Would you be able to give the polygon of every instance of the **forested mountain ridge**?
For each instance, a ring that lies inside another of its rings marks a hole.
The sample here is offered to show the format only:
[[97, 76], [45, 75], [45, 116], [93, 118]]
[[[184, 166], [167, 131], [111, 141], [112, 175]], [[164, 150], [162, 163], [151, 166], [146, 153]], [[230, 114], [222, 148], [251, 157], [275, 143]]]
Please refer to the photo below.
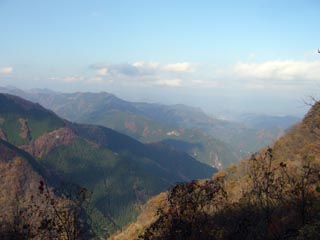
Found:
[[133, 219], [139, 211], [141, 205], [150, 197], [164, 190], [176, 182], [209, 177], [216, 171], [212, 168], [197, 161], [188, 155], [160, 143], [156, 144], [143, 144], [125, 135], [104, 127], [89, 125], [75, 124], [62, 119], [52, 112], [45, 109], [41, 106], [11, 95], [0, 94], [0, 137], [33, 155], [45, 169], [52, 172], [65, 181], [73, 183], [86, 188], [93, 192], [91, 201], [94, 207], [93, 219], [95, 224], [102, 224], [102, 228], [107, 227], [107, 232], [101, 233], [107, 235]]
[[[320, 134], [320, 102], [316, 102], [301, 122], [292, 127], [284, 136], [279, 139], [270, 147], [266, 147], [249, 158], [224, 169], [215, 174], [212, 180], [193, 181], [188, 183], [177, 184], [168, 191], [150, 200], [142, 214], [138, 217], [138, 221], [130, 225], [121, 233], [115, 235], [110, 239], [247, 239], [319, 239], [320, 221]], [[146, 216], [153, 216], [150, 220], [146, 220]]]
[[24, 91], [14, 88], [1, 88], [0, 92], [6, 92], [18, 95], [34, 102], [38, 102], [42, 105], [52, 110], [68, 120], [88, 124], [95, 124], [111, 128], [134, 138], [145, 143], [156, 142], [161, 141], [187, 153], [198, 160], [220, 169], [259, 149], [261, 147], [272, 143], [274, 139], [280, 136], [284, 131], [297, 118], [287, 118], [251, 115], [237, 119], [239, 120], [244, 119], [246, 123], [233, 122], [222, 120], [209, 116], [200, 109], [179, 104], [175, 105], [167, 105], [152, 103], [129, 102], [121, 99], [112, 94], [104, 92], [96, 93], [87, 92], [67, 93], [60, 93], [47, 90], [43, 90], [37, 89], [28, 91]]
[[[125, 134], [145, 143], [158, 142], [163, 141], [168, 145], [168, 139], [177, 140], [180, 144], [185, 143], [183, 150], [190, 155], [200, 161], [219, 168], [229, 164], [235, 162], [239, 159], [239, 155], [232, 147], [202, 130], [192, 127], [206, 121], [213, 121], [200, 110], [182, 105], [169, 106], [158, 104], [136, 103], [123, 100], [111, 94], [105, 92], [95, 93], [86, 92], [68, 93], [60, 93], [36, 90], [34, 91], [24, 91], [17, 89], [10, 89], [2, 88], [0, 91], [19, 95], [34, 102], [38, 102], [44, 106], [52, 110], [61, 116], [71, 121], [88, 124], [92, 124], [104, 126]], [[184, 120], [191, 118], [192, 126], [183, 124]], [[176, 144], [170, 146], [177, 147]], [[182, 150], [181, 146], [178, 150]]]

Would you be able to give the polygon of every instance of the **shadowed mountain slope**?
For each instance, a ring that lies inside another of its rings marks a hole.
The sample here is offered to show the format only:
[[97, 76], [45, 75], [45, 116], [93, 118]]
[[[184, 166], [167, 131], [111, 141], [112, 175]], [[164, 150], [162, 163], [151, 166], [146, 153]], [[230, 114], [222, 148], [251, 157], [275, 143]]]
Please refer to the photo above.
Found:
[[247, 156], [248, 152], [253, 152], [266, 144], [270, 144], [275, 137], [279, 136], [283, 129], [251, 129], [242, 124], [220, 120], [207, 115], [200, 109], [182, 105], [166, 105], [150, 103], [138, 103], [125, 101], [111, 94], [105, 92], [95, 93], [86, 92], [70, 93], [60, 93], [37, 90], [29, 91], [22, 91], [18, 89], [0, 89], [0, 91], [17, 94], [32, 101], [37, 102], [54, 111], [66, 119], [77, 122], [101, 125], [123, 133], [145, 143], [156, 142], [170, 139], [187, 142], [195, 146], [187, 150], [188, 154], [200, 161], [216, 167], [221, 168], [239, 160], [240, 156]]
[[92, 202], [95, 208], [94, 215], [95, 222], [105, 223], [109, 232], [111, 232], [125, 224], [136, 216], [142, 204], [150, 197], [164, 190], [176, 182], [187, 181], [194, 179], [210, 177], [214, 173], [215, 169], [199, 162], [186, 154], [160, 143], [156, 144], [143, 144], [125, 135], [104, 127], [71, 123], [60, 118], [52, 112], [45, 109], [41, 106], [11, 95], [0, 94], [0, 137], [25, 150], [35, 157], [47, 170], [52, 172], [66, 181], [85, 187], [93, 191]]

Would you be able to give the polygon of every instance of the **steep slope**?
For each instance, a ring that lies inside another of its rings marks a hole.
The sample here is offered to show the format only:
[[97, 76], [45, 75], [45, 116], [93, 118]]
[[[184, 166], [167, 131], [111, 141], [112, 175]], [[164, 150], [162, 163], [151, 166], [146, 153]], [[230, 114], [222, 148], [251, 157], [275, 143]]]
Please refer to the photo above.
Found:
[[0, 127], [2, 130], [2, 136], [12, 143], [17, 145], [26, 144], [30, 143], [33, 139], [35, 139], [46, 132], [62, 127], [64, 125], [64, 121], [57, 116], [52, 112], [43, 108], [38, 104], [34, 104], [28, 101], [15, 97], [11, 95], [5, 95], [1, 94], [0, 97]]
[[[121, 132], [146, 143], [171, 139], [187, 142], [193, 144], [201, 144], [203, 147], [187, 152], [200, 161], [219, 167], [216, 161], [212, 161], [212, 156], [217, 156], [221, 166], [226, 166], [231, 162], [235, 162], [242, 157], [246, 157], [260, 149], [263, 146], [272, 144], [274, 140], [283, 134], [285, 129], [299, 119], [292, 117], [264, 116], [252, 115], [238, 116], [232, 121], [228, 121], [217, 119], [206, 114], [200, 109], [182, 105], [168, 105], [145, 103], [135, 103], [122, 100], [111, 94], [103, 92], [99, 93], [76, 93], [64, 94], [46, 90], [36, 89], [28, 91], [24, 91], [17, 89], [0, 88], [0, 92], [6, 92], [21, 96], [34, 102], [38, 102], [48, 108], [56, 112], [60, 115], [72, 121], [102, 125]], [[190, 140], [194, 134], [202, 137], [197, 142]], [[180, 132], [179, 137], [171, 133]], [[206, 147], [207, 142], [215, 143]], [[226, 151], [230, 154], [225, 155]]]
[[209, 166], [200, 163], [188, 155], [177, 151], [162, 144], [153, 144], [145, 145], [127, 136], [110, 129], [98, 126], [75, 124], [61, 119], [56, 115], [38, 105], [11, 95], [0, 94], [0, 113], [2, 138], [18, 146], [33, 155], [46, 167], [67, 181], [83, 186], [93, 191], [92, 202], [95, 207], [94, 218], [106, 223], [111, 232], [129, 222], [139, 211], [139, 207], [150, 197], [164, 190], [174, 183], [193, 179], [210, 177], [215, 170]]
[[[239, 121], [228, 121], [217, 119], [207, 115], [200, 109], [187, 106], [181, 104], [168, 106], [159, 104], [136, 103], [136, 107], [151, 119], [177, 127], [190, 128], [196, 128], [215, 138], [228, 144], [229, 148], [233, 150], [239, 158], [248, 156], [262, 147], [271, 144], [278, 137], [283, 134], [288, 125], [276, 128], [265, 128], [265, 126], [261, 124], [258, 128], [254, 128], [250, 125], [246, 125], [246, 121], [243, 122]], [[222, 165], [227, 167], [227, 164]]]
[[297, 117], [288, 115], [282, 116], [271, 116], [259, 114], [244, 114], [239, 117], [239, 120], [244, 123], [245, 123], [245, 125], [251, 128], [258, 129], [272, 129], [277, 128], [282, 129], [286, 129], [292, 126], [296, 123], [300, 121], [301, 119]]
[[[217, 173], [212, 180], [195, 181], [176, 185], [168, 191], [150, 200], [136, 223], [131, 224], [121, 233], [115, 235], [110, 239], [232, 239], [319, 239], [320, 221], [319, 207], [320, 195], [320, 102], [316, 102], [303, 120], [282, 137], [270, 148], [265, 148], [250, 158], [233, 165]], [[146, 216], [154, 216], [147, 221]]]
[[[198, 145], [198, 147], [185, 151], [195, 158], [200, 161], [219, 168], [233, 162], [237, 161], [238, 157], [234, 150], [226, 144], [200, 130], [192, 129], [189, 125], [186, 129], [182, 123], [176, 122], [182, 118], [174, 118], [175, 121], [168, 121], [171, 117], [163, 114], [163, 118], [157, 118], [150, 113], [160, 110], [159, 114], [163, 113], [162, 109], [170, 108], [169, 106], [153, 104], [146, 104], [134, 103], [122, 100], [111, 94], [103, 93], [82, 93], [54, 95], [49, 101], [43, 102], [48, 108], [52, 109], [66, 118], [84, 123], [96, 124], [108, 127], [133, 137], [145, 143], [156, 142], [169, 139], [173, 139]], [[190, 110], [182, 114], [187, 118], [196, 114]], [[42, 103], [43, 97], [37, 100]], [[78, 111], [73, 114], [76, 109]], [[145, 105], [150, 107], [144, 107]]]
[[[19, 149], [7, 142], [0, 139], [0, 177], [1, 181], [0, 196], [0, 239], [46, 239], [54, 236], [61, 239], [68, 235], [73, 234], [74, 236], [86, 238], [93, 236], [89, 227], [86, 223], [86, 213], [78, 214], [82, 210], [81, 205], [77, 205], [67, 196], [54, 190], [52, 186], [57, 186], [58, 180], [47, 172], [40, 164], [27, 153]], [[75, 185], [72, 189], [76, 190], [78, 189]], [[81, 220], [82, 224], [78, 224]]]
[[213, 118], [207, 115], [199, 109], [190, 107], [183, 105], [174, 105], [170, 106], [166, 105], [145, 103], [135, 103], [122, 100], [111, 94], [103, 92], [99, 93], [70, 93], [66, 94], [37, 91], [22, 92], [15, 89], [10, 92], [14, 92], [34, 102], [38, 102], [69, 120], [84, 123], [96, 124], [108, 127], [133, 137], [138, 140], [146, 143], [151, 142], [155, 142], [172, 139], [189, 143], [199, 147], [195, 147], [187, 152], [198, 160], [209, 164], [216, 167], [225, 166], [233, 162], [238, 161], [241, 156], [247, 156], [249, 152], [254, 152], [261, 147], [272, 142], [275, 137], [279, 136], [279, 130], [271, 130], [251, 129], [246, 127], [242, 124], [224, 121]]
[[[132, 112], [110, 109], [112, 110], [107, 110], [99, 111], [99, 114], [91, 114], [80, 122], [84, 122], [106, 126], [121, 132], [141, 141], [146, 143], [155, 142], [163, 142], [170, 146], [177, 147], [178, 150], [185, 152], [201, 162], [203, 162], [215, 167], [220, 168], [238, 160], [238, 156], [232, 148], [225, 143], [219, 140], [199, 129], [182, 127], [177, 125], [172, 126], [167, 123], [163, 123], [145, 116], [143, 113]], [[175, 142], [186, 143], [190, 148], [180, 148]]]
[[37, 170], [37, 164], [31, 157], [26, 154], [24, 154], [13, 146], [0, 139], [0, 177], [1, 181], [0, 198], [0, 238], [18, 237], [22, 232], [22, 227], [18, 226], [14, 229], [15, 219], [19, 217], [19, 211], [32, 203], [30, 199], [32, 195], [37, 196], [39, 183], [43, 179]]

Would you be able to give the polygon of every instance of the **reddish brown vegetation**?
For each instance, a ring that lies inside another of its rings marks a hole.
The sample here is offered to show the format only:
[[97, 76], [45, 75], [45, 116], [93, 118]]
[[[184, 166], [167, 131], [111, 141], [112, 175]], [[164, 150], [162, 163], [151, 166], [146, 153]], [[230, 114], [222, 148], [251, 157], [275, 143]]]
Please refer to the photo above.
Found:
[[31, 154], [32, 156], [37, 157], [41, 157], [49, 152], [54, 148], [60, 145], [67, 145], [73, 141], [76, 137], [75, 135], [70, 128], [61, 128], [59, 129], [45, 134], [41, 136], [35, 140], [31, 142], [29, 143], [31, 144], [21, 146], [21, 148]]

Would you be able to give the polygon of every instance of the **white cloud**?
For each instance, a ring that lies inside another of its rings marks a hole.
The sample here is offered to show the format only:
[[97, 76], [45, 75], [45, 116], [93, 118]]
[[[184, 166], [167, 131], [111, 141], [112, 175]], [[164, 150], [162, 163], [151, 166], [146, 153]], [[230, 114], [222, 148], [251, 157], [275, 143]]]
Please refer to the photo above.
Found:
[[155, 70], [160, 68], [160, 64], [156, 62], [149, 62], [139, 61], [132, 64], [132, 65], [137, 68], [142, 68], [151, 69]]
[[291, 89], [302, 89], [308, 87], [308, 88], [320, 84], [320, 61], [307, 61], [285, 60], [273, 60], [260, 63], [244, 63], [242, 62], [235, 64], [230, 72], [234, 74], [232, 78], [233, 84], [239, 84], [248, 89], [272, 89], [276, 90]]
[[71, 83], [75, 82], [79, 82], [85, 80], [85, 77], [83, 76], [77, 75], [73, 75], [75, 76], [68, 76], [63, 78], [63, 81]]
[[202, 85], [208, 83], [206, 81], [202, 80], [192, 80], [191, 82], [196, 85]]
[[108, 74], [108, 68], [102, 68], [97, 70], [96, 69], [96, 74], [100, 76], [104, 76]]
[[199, 80], [199, 79], [197, 80], [191, 80], [190, 82], [190, 86], [205, 88], [215, 88], [222, 87], [220, 83], [219, 85], [219, 81], [210, 79], [203, 80]]
[[[91, 77], [93, 78], [88, 78], [87, 81], [89, 83], [105, 83], [109, 81], [107, 81], [103, 78], [101, 77]], [[109, 82], [111, 82], [110, 80]]]
[[175, 73], [190, 73], [195, 71], [194, 66], [190, 63], [186, 62], [176, 63], [165, 64], [161, 64], [157, 62], [152, 62], [136, 61], [138, 62], [121, 64], [92, 65], [91, 68], [95, 69], [95, 73], [100, 76], [105, 76], [109, 75], [114, 77], [115, 76], [124, 76], [135, 77], [152, 76], [167, 75]]
[[168, 64], [163, 67], [164, 69], [165, 70], [173, 72], [194, 72], [194, 68], [192, 64], [187, 62], [180, 62], [182, 63], [178, 63]]
[[299, 61], [287, 60], [283, 61], [279, 60], [269, 61], [262, 63], [239, 63], [235, 65], [234, 70], [235, 74], [240, 77], [244, 78], [267, 79], [271, 79], [288, 81], [297, 80], [320, 80], [320, 61]]
[[264, 89], [266, 87], [262, 84], [252, 82], [251, 84], [250, 82], [245, 85], [245, 87], [249, 89], [258, 89], [256, 90], [260, 89]]
[[[193, 64], [186, 62], [181, 62], [164, 64], [157, 62], [137, 61], [132, 63], [118, 64], [99, 64], [91, 65], [90, 68], [94, 70], [93, 75], [90, 82], [110, 83], [111, 82], [114, 84], [127, 86], [132, 84], [136, 86], [148, 86], [156, 85], [161, 86], [176, 87], [188, 84], [188, 82], [193, 76], [195, 69]], [[92, 80], [92, 79], [97, 78], [97, 81]]]
[[0, 74], [7, 74], [5, 75], [10, 74], [13, 72], [13, 67], [6, 66], [8, 67], [4, 67], [0, 68]]
[[178, 87], [182, 85], [182, 80], [180, 79], [162, 79], [158, 80], [154, 83], [157, 85], [167, 86], [174, 87]]
[[209, 89], [230, 89], [239, 91], [244, 89], [261, 90], [272, 89], [281, 91], [284, 89], [296, 89], [312, 88], [317, 85], [320, 85], [320, 61], [270, 60], [271, 61], [259, 62], [249, 61], [240, 62], [230, 66], [224, 66], [198, 65], [195, 72], [195, 65], [191, 63], [185, 62], [170, 63], [166, 64], [155, 62], [135, 61], [137, 62], [122, 64], [103, 64], [90, 66], [92, 71], [86, 73], [61, 77], [60, 80], [71, 83], [75, 82], [103, 84], [112, 84], [112, 86], [156, 86], [179, 87]]

